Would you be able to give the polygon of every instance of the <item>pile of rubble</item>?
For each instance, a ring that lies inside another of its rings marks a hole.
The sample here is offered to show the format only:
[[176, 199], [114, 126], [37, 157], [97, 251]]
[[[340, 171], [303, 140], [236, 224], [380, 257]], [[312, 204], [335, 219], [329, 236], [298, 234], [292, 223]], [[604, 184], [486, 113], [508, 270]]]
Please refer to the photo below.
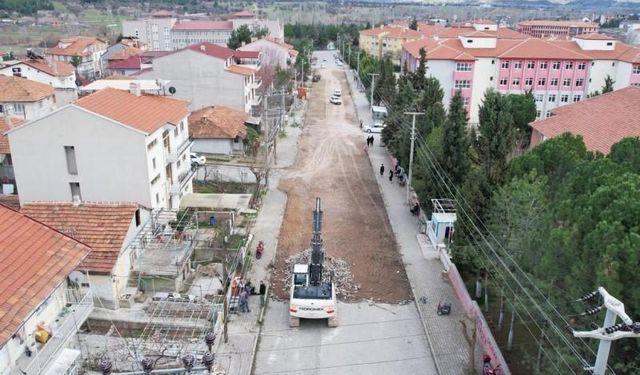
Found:
[[[355, 293], [360, 289], [360, 285], [354, 282], [351, 271], [351, 266], [345, 261], [339, 258], [325, 256], [324, 268], [325, 276], [331, 276], [335, 287], [337, 298], [344, 300], [349, 300], [355, 298]], [[292, 270], [294, 264], [308, 264], [311, 257], [311, 249], [309, 248], [302, 252], [291, 256], [286, 259], [287, 270]], [[288, 291], [291, 285], [291, 274], [286, 271], [282, 281]]]

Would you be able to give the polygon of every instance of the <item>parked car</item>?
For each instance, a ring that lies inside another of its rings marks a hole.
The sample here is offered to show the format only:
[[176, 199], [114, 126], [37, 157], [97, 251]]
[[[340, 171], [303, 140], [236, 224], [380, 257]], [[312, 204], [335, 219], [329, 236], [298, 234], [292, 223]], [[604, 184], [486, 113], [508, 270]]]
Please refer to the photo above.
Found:
[[343, 65], [342, 61], [338, 60], [335, 61], [335, 62], [337, 66], [341, 66]]
[[206, 157], [199, 155], [195, 153], [191, 153], [190, 155], [191, 163], [192, 165], [203, 166], [206, 164]]
[[341, 89], [337, 89], [339, 88], [335, 89], [334, 88], [333, 95], [333, 96], [340, 97], [341, 97]]
[[316, 82], [320, 81], [321, 77], [321, 75], [319, 74], [314, 74], [313, 77], [312, 81], [315, 82]]
[[375, 123], [373, 124], [372, 124], [364, 126], [363, 131], [367, 133], [381, 133], [384, 127], [384, 124], [380, 123]]
[[341, 105], [342, 103], [341, 97], [333, 95], [333, 96], [330, 97], [330, 103], [337, 105]]
[[322, 68], [320, 69], [325, 69], [326, 67], [326, 63], [323, 62], [320, 67]]

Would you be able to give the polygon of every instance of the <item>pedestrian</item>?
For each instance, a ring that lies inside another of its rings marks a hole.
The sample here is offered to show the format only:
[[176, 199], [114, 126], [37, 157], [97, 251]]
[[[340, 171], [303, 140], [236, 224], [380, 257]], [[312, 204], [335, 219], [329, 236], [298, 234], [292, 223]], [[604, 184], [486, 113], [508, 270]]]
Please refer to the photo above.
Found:
[[388, 171], [390, 172], [389, 175], [389, 181], [392, 182], [393, 180], [394, 174], [393, 170]]
[[380, 175], [383, 176], [384, 174], [385, 169], [384, 164], [381, 164], [380, 169]]
[[259, 292], [261, 304], [261, 306], [264, 306], [265, 301], [266, 287], [265, 283], [262, 281], [261, 280], [259, 288]]
[[364, 122], [360, 121], [360, 126], [361, 130], [363, 127], [363, 123]]
[[239, 300], [239, 308], [240, 312], [250, 312], [250, 310], [248, 306], [248, 295], [247, 291], [243, 289], [240, 293]]
[[375, 139], [373, 135], [371, 137], [371, 146], [373, 146], [374, 145], [374, 141]]

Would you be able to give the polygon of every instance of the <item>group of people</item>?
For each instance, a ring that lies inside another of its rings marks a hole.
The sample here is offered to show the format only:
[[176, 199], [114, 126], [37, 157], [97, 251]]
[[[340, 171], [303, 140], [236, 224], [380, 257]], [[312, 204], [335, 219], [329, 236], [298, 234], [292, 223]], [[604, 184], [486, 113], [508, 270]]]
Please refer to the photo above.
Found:
[[[396, 176], [400, 179], [404, 179], [405, 177], [405, 173], [403, 168], [398, 165], [397, 164], [395, 168], [389, 170], [389, 181], [392, 182], [394, 177], [395, 176]], [[380, 171], [380, 176], [384, 176], [385, 168], [384, 164], [381, 164], [379, 171]]]
[[366, 138], [367, 146], [373, 146], [374, 144], [374, 136], [372, 135]]
[[246, 281], [237, 277], [235, 277], [232, 282], [232, 296], [238, 296], [238, 308], [241, 313], [247, 312], [251, 312], [248, 302], [249, 296], [252, 295], [259, 294], [261, 297], [261, 305], [264, 304], [264, 296], [266, 292], [266, 284], [261, 280], [258, 292], [256, 294], [255, 288], [250, 281]]

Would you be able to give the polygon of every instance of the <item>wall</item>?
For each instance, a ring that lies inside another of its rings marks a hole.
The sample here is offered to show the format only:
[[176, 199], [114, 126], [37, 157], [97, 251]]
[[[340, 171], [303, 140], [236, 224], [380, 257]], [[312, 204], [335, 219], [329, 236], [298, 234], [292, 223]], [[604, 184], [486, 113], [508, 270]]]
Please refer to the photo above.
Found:
[[289, 54], [287, 49], [279, 46], [274, 43], [262, 39], [246, 45], [237, 49], [244, 51], [258, 51], [262, 52], [262, 64], [269, 66], [278, 66], [283, 69], [287, 69]]
[[589, 76], [587, 89], [587, 93], [590, 94], [596, 91], [601, 91], [606, 77], [609, 74], [614, 80], [616, 76], [616, 66], [619, 62], [612, 60], [593, 60], [589, 69]]
[[232, 140], [226, 139], [196, 139], [192, 148], [193, 152], [209, 154], [225, 154], [227, 155], [233, 153], [232, 144]]
[[115, 309], [118, 308], [116, 297], [117, 299], [116, 289], [111, 275], [97, 274], [90, 274], [89, 276], [91, 287], [93, 293], [94, 305], [101, 308]]
[[7, 76], [13, 76], [13, 68], [21, 68], [21, 76], [34, 81], [53, 86], [55, 88], [64, 88], [77, 90], [77, 87], [75, 83], [75, 73], [68, 76], [55, 77], [32, 67], [26, 64], [21, 63], [5, 67], [7, 68], [0, 69], [0, 74]]
[[479, 114], [479, 107], [483, 99], [486, 92], [489, 88], [496, 87], [498, 83], [498, 76], [497, 72], [499, 65], [499, 60], [496, 58], [478, 58], [474, 65], [474, 76], [472, 88], [471, 100], [469, 110], [469, 124], [477, 124], [479, 121], [478, 112]]
[[[84, 201], [114, 201], [137, 202], [147, 207], [152, 207], [149, 189], [149, 178], [146, 167], [145, 142], [145, 135], [135, 130], [114, 123], [106, 119], [91, 114], [70, 104], [57, 112], [12, 131], [9, 135], [17, 184], [20, 188], [20, 204], [31, 201], [72, 201], [69, 182], [80, 182], [81, 195]], [[78, 176], [68, 175], [64, 146], [75, 146], [76, 159], [78, 171]]]

